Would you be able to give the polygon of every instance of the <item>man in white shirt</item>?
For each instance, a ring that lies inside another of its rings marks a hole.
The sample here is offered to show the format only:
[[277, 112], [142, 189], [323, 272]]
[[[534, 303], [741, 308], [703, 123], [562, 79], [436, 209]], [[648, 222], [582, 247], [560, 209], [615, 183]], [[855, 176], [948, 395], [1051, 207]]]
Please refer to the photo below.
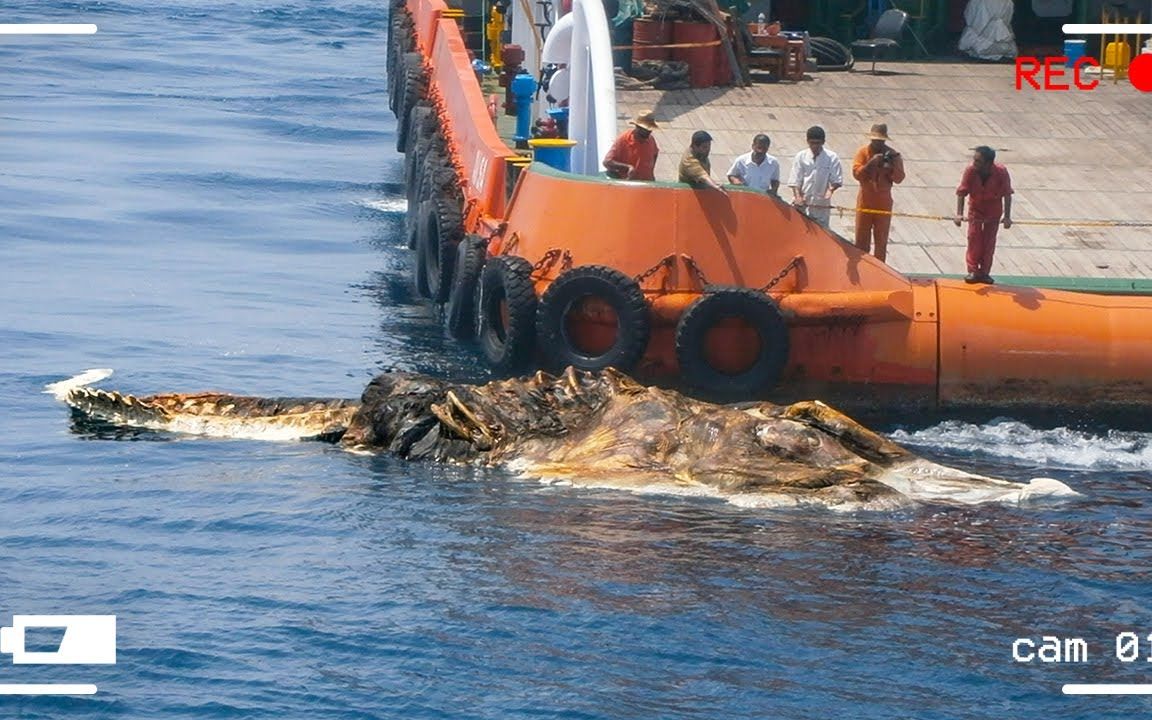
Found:
[[752, 141], [751, 151], [736, 158], [727, 174], [729, 182], [734, 185], [741, 185], [776, 196], [780, 181], [779, 174], [779, 163], [776, 158], [767, 153], [770, 146], [770, 138], [765, 134], [756, 134]]
[[843, 173], [840, 159], [833, 151], [824, 148], [825, 130], [818, 126], [812, 126], [806, 133], [809, 148], [798, 153], [794, 159], [788, 184], [793, 190], [793, 205], [801, 209], [810, 217], [826, 227], [829, 225], [831, 200], [833, 193], [843, 185]]

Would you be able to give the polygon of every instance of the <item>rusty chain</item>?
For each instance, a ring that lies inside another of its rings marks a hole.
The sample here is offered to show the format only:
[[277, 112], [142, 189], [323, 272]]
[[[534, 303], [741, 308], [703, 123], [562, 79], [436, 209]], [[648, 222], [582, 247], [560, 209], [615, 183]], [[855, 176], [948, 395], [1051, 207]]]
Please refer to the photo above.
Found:
[[513, 232], [508, 239], [508, 242], [501, 249], [501, 255], [509, 255], [517, 247], [519, 240], [519, 233]]
[[643, 285], [644, 282], [651, 277], [662, 268], [671, 266], [675, 258], [675, 254], [670, 254], [659, 261], [651, 267], [638, 275], [636, 275], [634, 279], [638, 285]]
[[795, 256], [792, 260], [787, 263], [768, 283], [759, 290], [766, 293], [776, 285], [803, 261], [802, 256]]
[[503, 234], [507, 228], [507, 222], [502, 222], [494, 228], [490, 234], [485, 238], [487, 243], [491, 243], [497, 236], [503, 235]]
[[[543, 256], [532, 266], [533, 273], [546, 271], [556, 264], [557, 260], [561, 260], [561, 272], [572, 267], [572, 256], [570, 251], [553, 248], [545, 252]], [[804, 261], [802, 256], [795, 256], [771, 279], [763, 286], [758, 291], [766, 293], [773, 288]], [[670, 267], [674, 262], [676, 255], [672, 254], [666, 256], [649, 268], [633, 278], [640, 285], [657, 273], [661, 268]], [[686, 266], [694, 275], [703, 288], [710, 285], [703, 270], [690, 255], [682, 254], [681, 256]], [[512, 240], [508, 246], [509, 251], [515, 244], [516, 237], [514, 233]]]
[[551, 266], [559, 258], [561, 251], [557, 248], [547, 250], [544, 254], [532, 267], [533, 272], [542, 270], [546, 265]]
[[549, 270], [556, 263], [558, 259], [561, 261], [561, 272], [571, 268], [572, 264], [572, 254], [566, 249], [552, 248], [545, 252], [543, 256], [532, 266], [533, 273]]
[[688, 268], [696, 277], [702, 287], [706, 287], [710, 285], [703, 271], [696, 262], [692, 256], [683, 253], [681, 256], [685, 264]]

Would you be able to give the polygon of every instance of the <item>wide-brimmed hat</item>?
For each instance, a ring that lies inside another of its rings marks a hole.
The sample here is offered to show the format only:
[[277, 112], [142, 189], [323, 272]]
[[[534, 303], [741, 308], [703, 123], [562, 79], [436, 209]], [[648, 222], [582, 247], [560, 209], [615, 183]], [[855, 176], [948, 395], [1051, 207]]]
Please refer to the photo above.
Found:
[[869, 136], [869, 140], [878, 140], [887, 141], [891, 139], [888, 135], [888, 129], [886, 124], [882, 123], [872, 124]]
[[629, 124], [651, 131], [659, 129], [652, 111], [645, 111], [638, 114]]

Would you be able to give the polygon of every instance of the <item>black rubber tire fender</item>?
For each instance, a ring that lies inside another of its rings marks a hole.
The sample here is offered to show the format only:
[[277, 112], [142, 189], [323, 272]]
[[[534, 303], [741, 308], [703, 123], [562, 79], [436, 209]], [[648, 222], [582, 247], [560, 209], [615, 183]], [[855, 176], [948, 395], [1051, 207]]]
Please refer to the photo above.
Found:
[[463, 198], [457, 174], [455, 170], [450, 163], [445, 153], [430, 151], [426, 154], [420, 170], [418, 197], [422, 202], [439, 196], [451, 197], [461, 202]]
[[[406, 185], [406, 192], [407, 208], [405, 216], [405, 230], [408, 240], [408, 246], [410, 250], [414, 250], [417, 244], [416, 240], [418, 235], [417, 211], [421, 202], [419, 198], [419, 180], [407, 180]], [[420, 141], [412, 152], [421, 152]], [[415, 172], [412, 177], [418, 177]]]
[[427, 214], [428, 210], [422, 202], [415, 210], [409, 209], [409, 215], [416, 218], [415, 222], [411, 222], [408, 227], [409, 245], [414, 249], [413, 268], [414, 287], [419, 297], [430, 297], [430, 290], [427, 283], [428, 274], [426, 266], [426, 255], [424, 249], [424, 234], [421, 229], [423, 224], [419, 220]]
[[442, 138], [435, 138], [435, 142], [431, 142], [438, 131], [439, 121], [434, 110], [427, 100], [420, 100], [410, 112], [410, 128], [407, 147], [405, 151], [405, 180], [416, 176], [424, 157], [423, 153], [434, 147], [442, 153], [444, 144]]
[[422, 140], [421, 130], [433, 112], [432, 108], [425, 100], [420, 100], [409, 109], [408, 118], [408, 124], [409, 130], [406, 144], [403, 151], [406, 155], [406, 173], [407, 171], [407, 156], [413, 155], [416, 145]]
[[[647, 350], [651, 329], [650, 309], [642, 291], [635, 279], [614, 268], [601, 265], [587, 265], [567, 269], [543, 293], [537, 314], [537, 338], [550, 367], [557, 369], [571, 366], [584, 370], [601, 370], [610, 366], [625, 372], [633, 368]], [[611, 307], [616, 316], [617, 332], [612, 345], [602, 352], [585, 351], [579, 348], [569, 333], [569, 316], [585, 298], [597, 298]]]
[[395, 47], [399, 33], [397, 27], [401, 17], [393, 11], [389, 18], [386, 43], [386, 62], [385, 71], [386, 85], [389, 96], [388, 100], [390, 109], [394, 114], [395, 110], [395, 58], [396, 54]]
[[[423, 152], [423, 160], [415, 174], [409, 189], [415, 188], [414, 192], [408, 192], [408, 205], [409, 211], [406, 217], [409, 227], [419, 227], [422, 217], [419, 213], [412, 211], [413, 207], [418, 210], [423, 203], [431, 201], [438, 197], [450, 196], [450, 191], [444, 189], [446, 185], [445, 181], [447, 160], [444, 154], [436, 150], [430, 140], [427, 151]], [[453, 171], [451, 178], [456, 179]]]
[[447, 301], [451, 290], [458, 245], [464, 237], [463, 220], [459, 205], [451, 198], [440, 196], [421, 204], [424, 211], [421, 223], [421, 229], [424, 234], [420, 241], [425, 256], [424, 265], [429, 296], [435, 303], [443, 303]]
[[405, 34], [399, 36], [392, 52], [391, 81], [389, 85], [390, 97], [390, 108], [398, 120], [402, 119], [401, 113], [404, 95], [405, 67], [404, 57], [414, 51], [414, 42], [412, 36], [412, 26], [410, 18], [399, 31]]
[[[787, 325], [777, 306], [770, 297], [754, 289], [741, 287], [720, 287], [711, 289], [688, 306], [679, 320], [675, 335], [675, 350], [683, 381], [699, 390], [729, 399], [743, 399], [774, 387], [781, 379], [789, 354], [789, 334]], [[707, 335], [718, 323], [729, 318], [740, 318], [757, 332], [759, 339], [758, 355], [752, 365], [742, 372], [732, 374], [713, 367], [709, 362], [706, 350]]]
[[448, 332], [454, 337], [461, 340], [473, 340], [476, 335], [476, 290], [487, 256], [487, 241], [477, 235], [468, 235], [457, 247], [455, 272], [445, 311], [445, 322]]
[[400, 80], [402, 86], [397, 88], [398, 100], [396, 111], [398, 121], [396, 135], [396, 149], [402, 152], [406, 149], [409, 132], [411, 128], [408, 114], [410, 109], [423, 99], [427, 89], [427, 79], [423, 66], [422, 54], [416, 52], [404, 53], [401, 70], [404, 74]]
[[[406, 190], [406, 196], [410, 207], [416, 207], [424, 199], [431, 196], [430, 188], [424, 188], [423, 171], [424, 160], [431, 153], [443, 158], [443, 152], [438, 148], [438, 138], [417, 138], [406, 158], [405, 176]], [[427, 193], [427, 197], [423, 194]]]
[[482, 351], [489, 364], [496, 372], [512, 374], [526, 370], [531, 360], [535, 345], [535, 322], [538, 302], [531, 277], [532, 265], [523, 257], [503, 255], [491, 258], [485, 263], [479, 285], [479, 300], [477, 304], [478, 338]]
[[404, 173], [406, 198], [410, 207], [418, 204], [419, 175], [417, 171], [430, 145], [428, 137], [419, 131], [433, 112], [432, 108], [421, 102], [410, 111], [410, 122], [414, 123], [412, 133], [409, 138], [409, 145], [406, 151]]
[[411, 51], [413, 46], [413, 25], [411, 17], [404, 8], [400, 7], [392, 10], [388, 29], [386, 71], [390, 110], [395, 114], [399, 102], [400, 76], [400, 69], [404, 53]]

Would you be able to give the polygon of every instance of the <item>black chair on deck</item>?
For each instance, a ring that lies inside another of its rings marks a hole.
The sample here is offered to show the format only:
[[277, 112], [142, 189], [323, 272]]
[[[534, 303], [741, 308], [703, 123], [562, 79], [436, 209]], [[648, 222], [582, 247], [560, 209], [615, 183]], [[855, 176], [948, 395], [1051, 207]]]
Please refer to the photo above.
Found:
[[893, 8], [882, 13], [874, 25], [872, 36], [868, 39], [858, 40], [851, 43], [852, 51], [863, 50], [871, 51], [872, 66], [871, 70], [872, 74], [876, 74], [876, 59], [890, 48], [899, 48], [901, 39], [908, 20], [908, 14], [901, 10]]
[[779, 46], [771, 46], [767, 44], [770, 40], [779, 40], [779, 37], [768, 37], [760, 35], [752, 35], [747, 26], [742, 24], [736, 29], [740, 36], [740, 43], [743, 47], [746, 57], [747, 66], [749, 70], [765, 70], [771, 72], [774, 82], [783, 78], [786, 60], [786, 51]]

